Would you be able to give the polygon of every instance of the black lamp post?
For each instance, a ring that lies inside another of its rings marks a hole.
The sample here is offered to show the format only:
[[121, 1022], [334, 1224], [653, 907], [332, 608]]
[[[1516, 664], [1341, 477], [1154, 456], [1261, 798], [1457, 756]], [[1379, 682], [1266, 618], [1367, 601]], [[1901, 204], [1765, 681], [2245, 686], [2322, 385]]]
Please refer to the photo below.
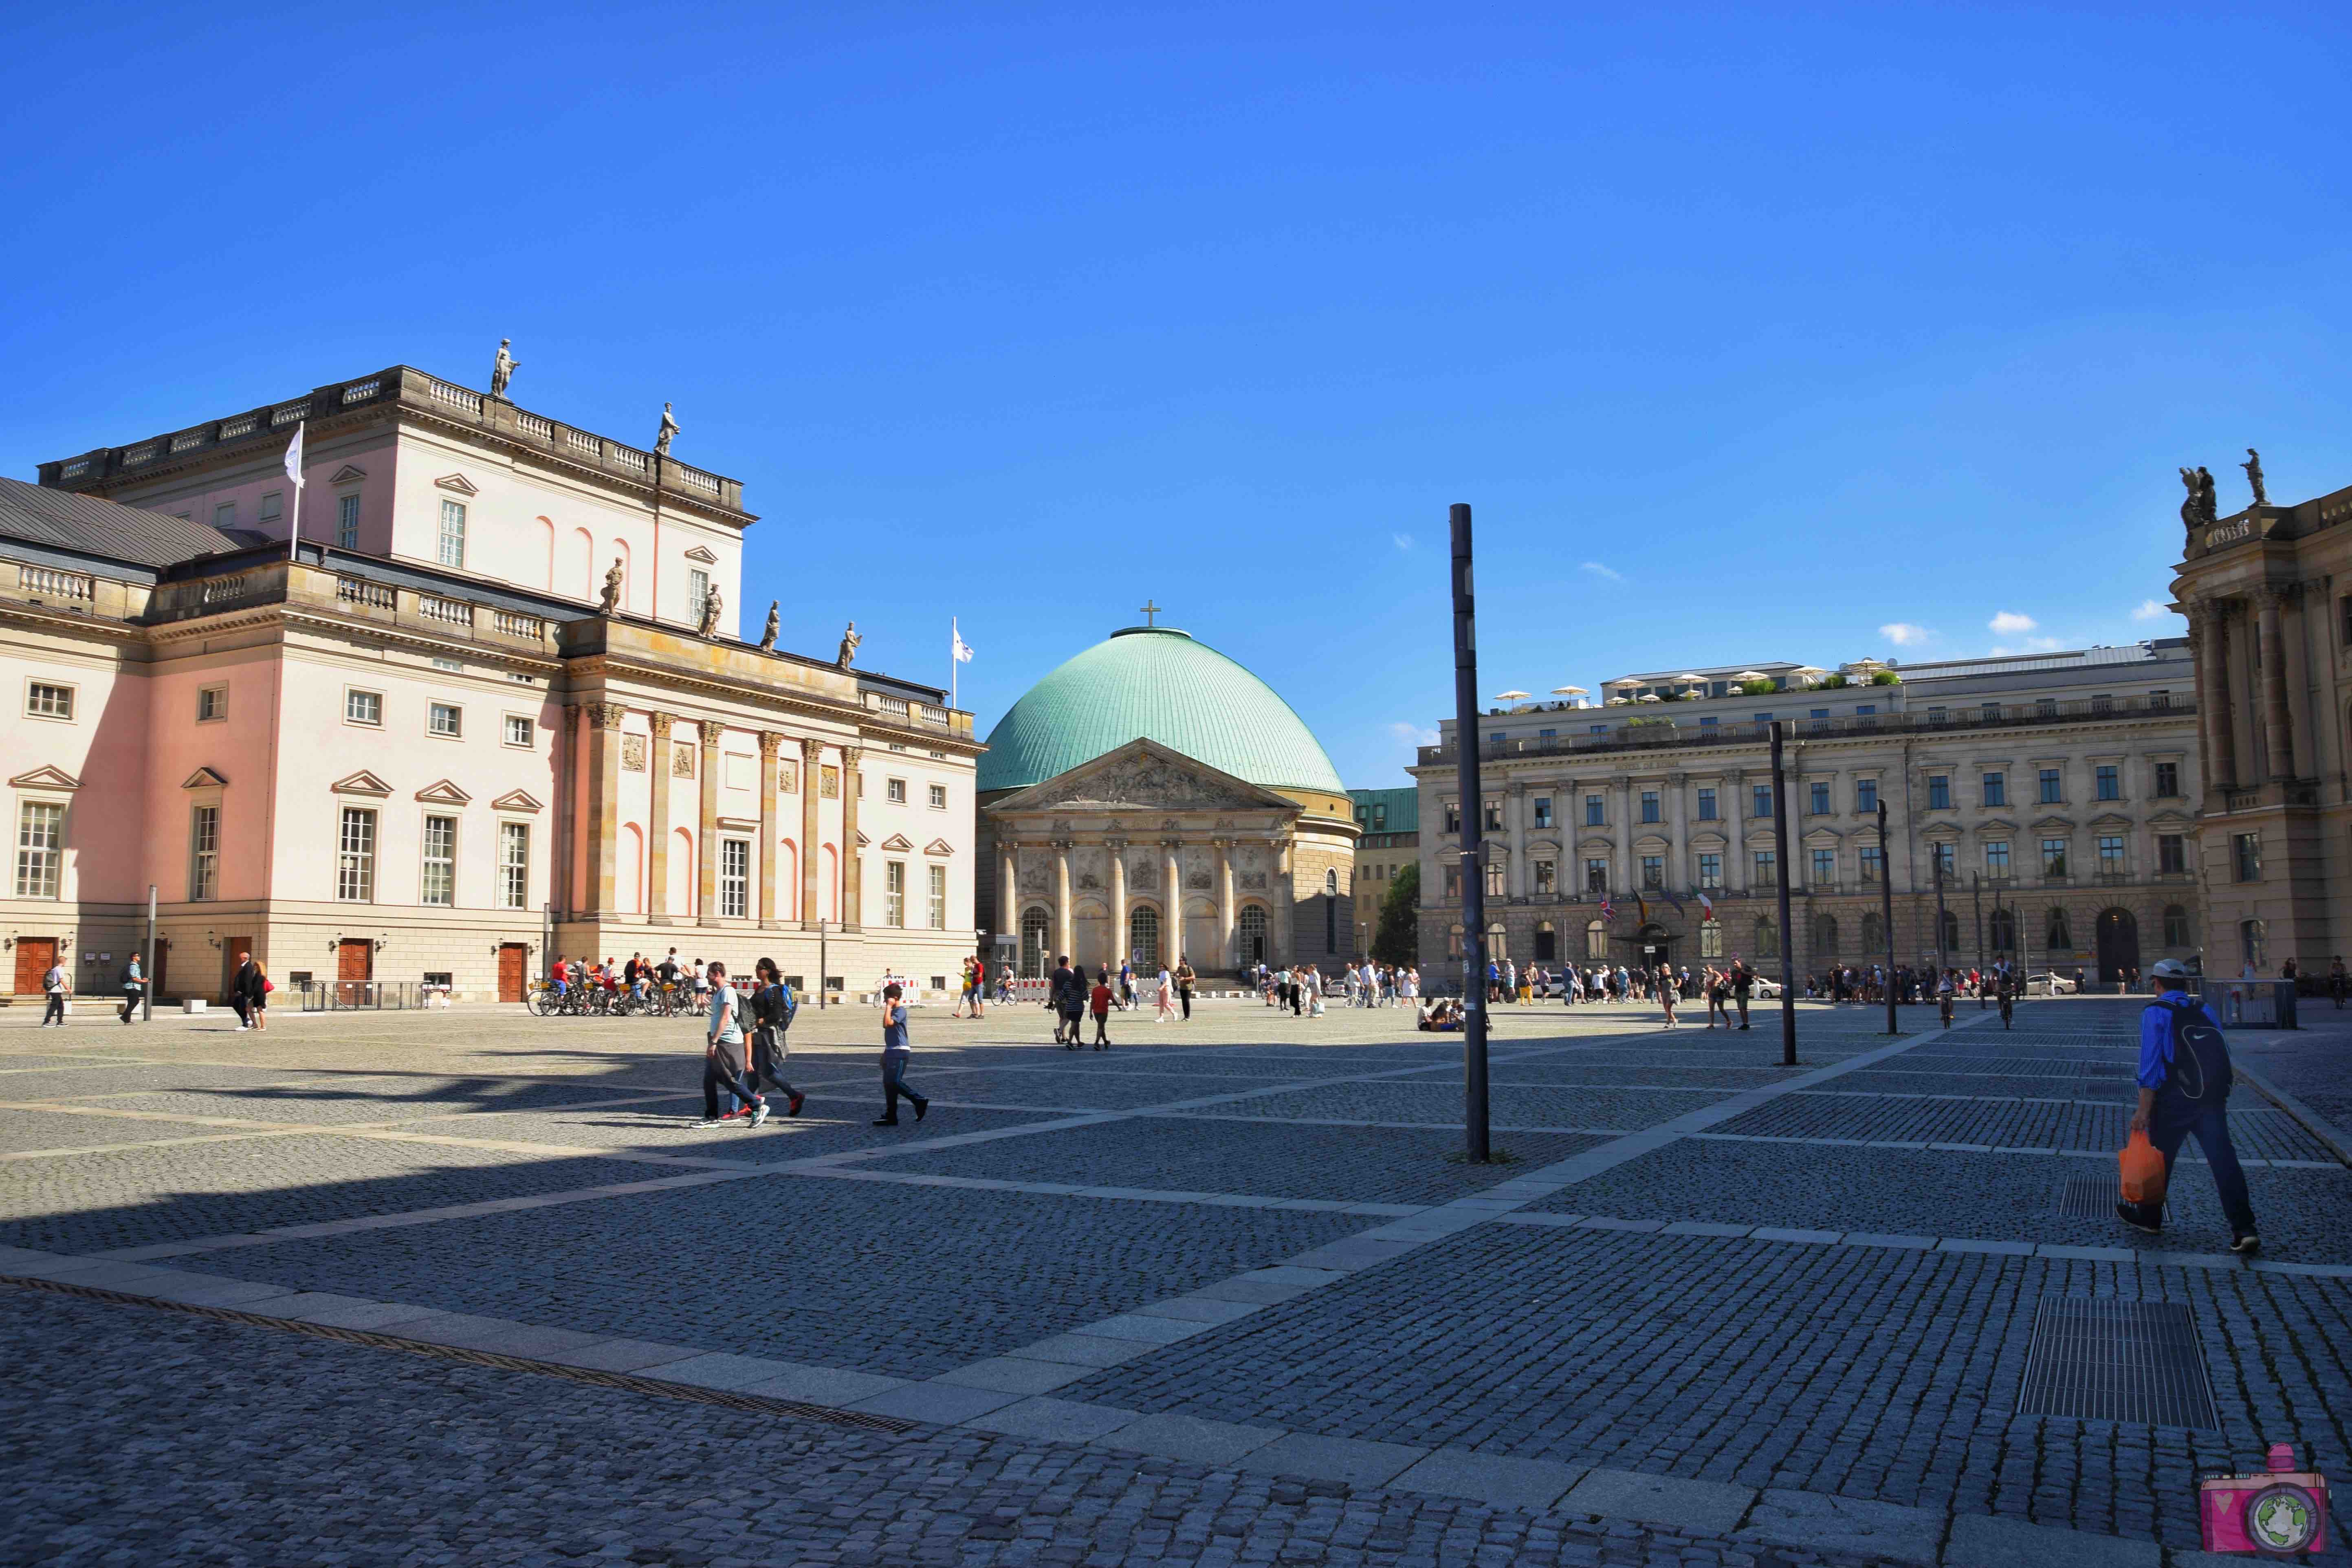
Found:
[[1457, 719], [1457, 787], [1460, 803], [1460, 884], [1462, 892], [1465, 1157], [1475, 1163], [1489, 1159], [1489, 1111], [1486, 1014], [1484, 982], [1486, 964], [1482, 791], [1480, 783], [1472, 521], [1471, 507], [1458, 502], [1450, 508], [1451, 569]]

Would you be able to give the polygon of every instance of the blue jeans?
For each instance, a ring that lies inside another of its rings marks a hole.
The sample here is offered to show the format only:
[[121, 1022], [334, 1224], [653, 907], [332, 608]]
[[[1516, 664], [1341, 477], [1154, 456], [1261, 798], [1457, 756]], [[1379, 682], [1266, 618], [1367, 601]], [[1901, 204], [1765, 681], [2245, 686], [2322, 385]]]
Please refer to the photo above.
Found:
[[880, 1055], [886, 1118], [896, 1120], [898, 1099], [902, 1096], [919, 1108], [926, 1107], [929, 1101], [908, 1086], [903, 1076], [911, 1052], [886, 1050]]
[[[2195, 1136], [2210, 1169], [2233, 1239], [2258, 1232], [2244, 1174], [2228, 1131], [2225, 1109], [2221, 1106], [2202, 1106], [2177, 1095], [2158, 1093], [2151, 1120], [2149, 1140], [2165, 1160], [2168, 1190], [2177, 1155], [2186, 1138]], [[2141, 1205], [2137, 1206], [2140, 1222], [2152, 1226], [2161, 1223], [2162, 1205]]]

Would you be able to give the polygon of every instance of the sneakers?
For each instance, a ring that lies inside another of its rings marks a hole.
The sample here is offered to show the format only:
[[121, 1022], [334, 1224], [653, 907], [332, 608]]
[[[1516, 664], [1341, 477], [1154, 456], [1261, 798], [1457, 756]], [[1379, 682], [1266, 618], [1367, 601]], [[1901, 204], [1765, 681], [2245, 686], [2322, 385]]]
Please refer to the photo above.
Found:
[[236, 1026], [236, 1032], [247, 1032], [250, 1026], [242, 1023]]
[[795, 1090], [789, 1097], [787, 1111], [787, 1117], [799, 1117], [805, 1102], [805, 1095]]
[[732, 1121], [740, 1119], [745, 1113], [740, 1109], [730, 1109], [721, 1114], [718, 1121], [721, 1122]]
[[755, 1103], [751, 1115], [751, 1125], [755, 1128], [762, 1125], [769, 1116], [769, 1110], [763, 1098]]
[[717, 1118], [702, 1118], [695, 1121], [692, 1125], [698, 1130], [717, 1128], [722, 1124], [722, 1119]]
[[2146, 1223], [2138, 1217], [2137, 1205], [2119, 1199], [2115, 1205], [2116, 1215], [2129, 1227], [2151, 1235], [2161, 1235], [2161, 1227], [2159, 1224]]
[[2246, 1255], [2259, 1251], [2261, 1244], [2258, 1235], [2249, 1234], [2233, 1238], [2230, 1249], [2234, 1254]]
[[900, 1124], [895, 1116], [887, 1116], [875, 1121], [870, 1124], [875, 1127], [895, 1127]]

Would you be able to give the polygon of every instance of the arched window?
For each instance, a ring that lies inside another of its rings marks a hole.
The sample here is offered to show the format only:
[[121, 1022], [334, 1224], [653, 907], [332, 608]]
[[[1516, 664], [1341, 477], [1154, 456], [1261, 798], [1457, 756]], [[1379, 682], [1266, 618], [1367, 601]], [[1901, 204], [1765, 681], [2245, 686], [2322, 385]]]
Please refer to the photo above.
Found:
[[1327, 897], [1337, 897], [1339, 891], [1339, 884], [1337, 869], [1327, 869], [1324, 890]]
[[1772, 917], [1763, 916], [1756, 920], [1754, 929], [1756, 956], [1760, 959], [1778, 957], [1780, 951], [1780, 936], [1777, 925]]
[[1503, 924], [1497, 921], [1488, 927], [1486, 938], [1487, 957], [1490, 962], [1500, 963], [1508, 957], [1507, 935]]
[[1940, 914], [1941, 951], [1948, 957], [1958, 955], [1960, 947], [1958, 921], [1956, 912], [1948, 909]]
[[1702, 921], [1699, 933], [1700, 955], [1703, 959], [1720, 959], [1723, 955], [1722, 927], [1719, 920], [1709, 916]]
[[1131, 910], [1129, 920], [1129, 952], [1139, 971], [1156, 971], [1160, 963], [1160, 916], [1157, 909], [1149, 905], [1138, 905]]
[[1021, 923], [1020, 973], [1026, 978], [1042, 978], [1047, 973], [1047, 957], [1045, 950], [1049, 917], [1043, 908], [1032, 908], [1024, 911]]
[[1834, 916], [1827, 913], [1821, 913], [1813, 916], [1811, 936], [1814, 952], [1817, 956], [1829, 957], [1837, 953], [1839, 937], [1838, 923]]
[[1557, 960], [1557, 934], [1551, 921], [1540, 921], [1534, 934], [1534, 960], [1538, 963], [1551, 963]]
[[2071, 936], [2071, 929], [2066, 911], [2063, 907], [2053, 907], [2047, 911], [2044, 945], [2045, 952], [2053, 955], [2061, 952], [2071, 953], [2074, 947]]
[[2174, 904], [2164, 907], [2162, 917], [2163, 944], [2168, 948], [2186, 947], [2193, 945], [2189, 914], [2184, 906]]
[[1268, 953], [1266, 912], [1263, 906], [1252, 904], [1242, 908], [1236, 921], [1237, 962], [1244, 966], [1265, 962]]
[[1863, 913], [1861, 920], [1861, 947], [1864, 955], [1883, 958], [1885, 944], [1885, 927], [1881, 914], [1874, 910]]
[[1999, 908], [1992, 911], [1988, 920], [1988, 927], [1991, 948], [1995, 952], [2014, 952], [2017, 943], [2017, 926], [2015, 910], [2006, 908]]
[[1588, 961], [1597, 963], [1606, 962], [1610, 957], [1608, 930], [1605, 921], [1597, 919], [1588, 921], [1586, 949]]

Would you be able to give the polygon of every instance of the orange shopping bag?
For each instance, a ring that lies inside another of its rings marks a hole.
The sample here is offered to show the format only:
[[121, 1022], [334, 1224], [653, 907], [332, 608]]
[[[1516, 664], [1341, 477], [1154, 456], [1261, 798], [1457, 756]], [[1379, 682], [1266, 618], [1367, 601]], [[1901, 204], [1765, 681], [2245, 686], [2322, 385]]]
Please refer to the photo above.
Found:
[[2146, 1131], [2134, 1131], [2119, 1155], [2121, 1195], [2126, 1202], [2154, 1205], [2162, 1203], [2167, 1186], [2167, 1174], [2163, 1156], [2154, 1149]]

